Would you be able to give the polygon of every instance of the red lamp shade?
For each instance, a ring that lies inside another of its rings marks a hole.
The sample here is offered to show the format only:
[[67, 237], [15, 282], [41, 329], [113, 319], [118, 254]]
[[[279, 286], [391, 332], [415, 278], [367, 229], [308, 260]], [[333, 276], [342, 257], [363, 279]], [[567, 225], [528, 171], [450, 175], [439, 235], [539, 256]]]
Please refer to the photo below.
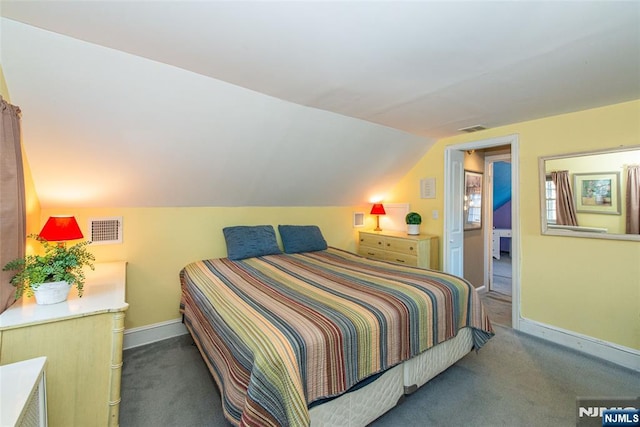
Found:
[[48, 241], [62, 241], [79, 239], [83, 238], [83, 235], [74, 216], [53, 216], [48, 219], [39, 235], [42, 238]]
[[376, 204], [373, 204], [370, 214], [377, 215], [385, 215], [386, 213], [383, 204], [379, 203], [374, 203]]

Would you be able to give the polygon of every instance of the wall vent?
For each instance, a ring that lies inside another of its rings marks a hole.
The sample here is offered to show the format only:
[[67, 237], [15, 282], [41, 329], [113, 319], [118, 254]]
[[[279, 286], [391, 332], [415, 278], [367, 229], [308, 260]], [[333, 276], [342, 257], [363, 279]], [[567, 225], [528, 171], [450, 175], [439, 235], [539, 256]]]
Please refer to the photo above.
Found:
[[480, 125], [473, 125], [475, 126], [471, 126], [464, 128], [457, 129], [459, 130], [457, 131], [470, 133], [488, 129], [484, 126]]
[[102, 218], [90, 218], [89, 223], [90, 241], [94, 244], [115, 244], [122, 243], [122, 217], [106, 217]]

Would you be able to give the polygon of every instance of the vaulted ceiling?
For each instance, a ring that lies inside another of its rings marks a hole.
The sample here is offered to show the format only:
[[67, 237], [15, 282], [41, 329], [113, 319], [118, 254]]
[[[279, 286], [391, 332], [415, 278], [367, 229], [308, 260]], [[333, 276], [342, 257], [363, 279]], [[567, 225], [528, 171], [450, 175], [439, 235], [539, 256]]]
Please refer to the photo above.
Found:
[[640, 98], [640, 2], [393, 2], [65, 1], [1, 1], [1, 61], [12, 102], [23, 109], [23, 139], [42, 206], [241, 206], [352, 205], [383, 194], [427, 152], [437, 138], [456, 134], [459, 128], [480, 124], [492, 127]]

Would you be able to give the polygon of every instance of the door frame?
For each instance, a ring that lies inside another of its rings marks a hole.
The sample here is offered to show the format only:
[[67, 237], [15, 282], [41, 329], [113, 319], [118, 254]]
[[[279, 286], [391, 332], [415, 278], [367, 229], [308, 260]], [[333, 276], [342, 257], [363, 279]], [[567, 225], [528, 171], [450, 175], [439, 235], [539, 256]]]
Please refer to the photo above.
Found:
[[[484, 161], [485, 181], [484, 194], [486, 195], [483, 207], [486, 220], [485, 224], [488, 226], [484, 228], [483, 238], [485, 258], [484, 256], [484, 284], [487, 291], [492, 290], [493, 278], [493, 200], [494, 196], [493, 187], [494, 187], [493, 180], [494, 176], [493, 163], [500, 162], [511, 163], [511, 154], [486, 155]], [[512, 203], [512, 212], [513, 210], [513, 201]]]
[[[452, 166], [453, 152], [458, 151], [477, 150], [504, 145], [511, 145], [511, 156], [512, 176], [511, 180], [512, 188], [512, 207], [511, 211], [512, 219], [512, 328], [520, 329], [520, 230], [520, 220], [519, 209], [520, 205], [519, 166], [519, 136], [515, 134], [500, 137], [491, 138], [447, 146], [444, 155], [445, 160], [444, 183], [445, 189], [450, 189], [444, 193], [444, 213], [443, 264], [445, 272], [449, 272], [447, 266], [452, 265], [448, 260], [452, 257], [450, 239], [452, 225], [455, 224], [455, 217], [461, 213], [454, 210], [455, 206], [459, 206], [460, 201], [455, 199], [463, 194], [462, 181], [452, 174], [457, 173]], [[454, 188], [453, 182], [458, 182], [457, 187], [461, 188]]]

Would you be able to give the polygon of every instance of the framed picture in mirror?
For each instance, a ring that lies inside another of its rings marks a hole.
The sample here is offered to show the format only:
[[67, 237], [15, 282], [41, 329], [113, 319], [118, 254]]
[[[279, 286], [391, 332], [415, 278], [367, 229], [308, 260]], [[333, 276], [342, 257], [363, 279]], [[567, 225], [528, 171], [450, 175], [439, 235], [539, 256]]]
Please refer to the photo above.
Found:
[[619, 194], [620, 194], [620, 172], [600, 172], [598, 173], [576, 173], [573, 175], [574, 181], [574, 188], [577, 212], [621, 215]]

